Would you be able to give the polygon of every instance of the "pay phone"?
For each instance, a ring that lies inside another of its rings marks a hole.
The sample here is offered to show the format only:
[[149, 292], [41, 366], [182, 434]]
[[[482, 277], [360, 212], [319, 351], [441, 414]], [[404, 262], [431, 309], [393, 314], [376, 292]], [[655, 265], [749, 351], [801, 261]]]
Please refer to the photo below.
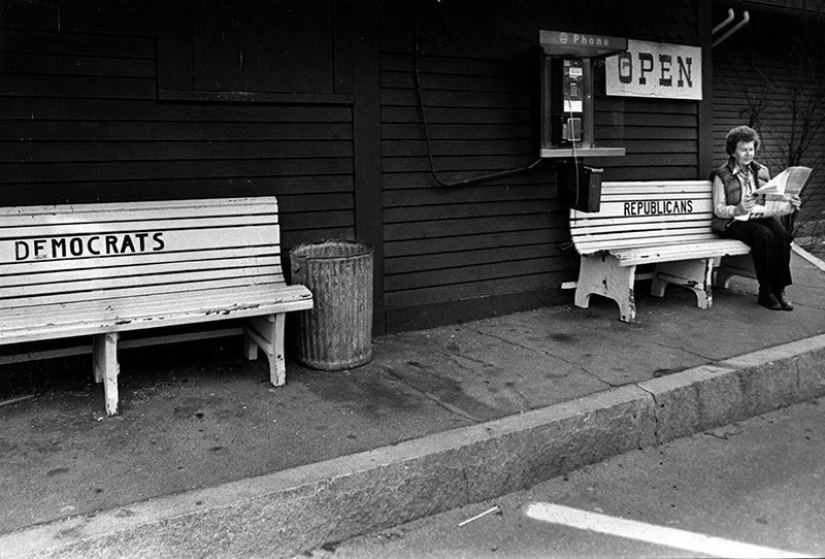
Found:
[[565, 31], [547, 31], [541, 30], [539, 38], [541, 58], [541, 157], [569, 158], [578, 155], [583, 157], [624, 155], [624, 148], [598, 148], [594, 138], [594, 74], [596, 70], [595, 60], [627, 50], [627, 39]]
[[554, 143], [567, 144], [583, 141], [584, 102], [584, 92], [585, 88], [584, 73], [584, 60], [580, 58], [556, 58], [551, 60], [551, 86], [556, 90], [551, 92], [551, 113], [556, 125], [551, 127]]
[[603, 147], [597, 145], [594, 135], [594, 73], [597, 69], [594, 60], [627, 50], [627, 39], [565, 31], [540, 31], [541, 61], [541, 137], [540, 157], [545, 158], [556, 158], [560, 160], [558, 176], [559, 199], [569, 206], [584, 211], [598, 211], [600, 199], [602, 170], [584, 166], [580, 160], [585, 157], [621, 156], [625, 154], [624, 147]]

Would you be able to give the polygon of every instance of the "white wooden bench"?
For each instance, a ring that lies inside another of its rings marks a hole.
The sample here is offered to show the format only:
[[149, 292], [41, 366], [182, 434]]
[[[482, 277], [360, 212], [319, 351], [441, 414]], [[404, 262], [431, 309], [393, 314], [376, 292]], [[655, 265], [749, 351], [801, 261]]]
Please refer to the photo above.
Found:
[[582, 260], [573, 303], [578, 307], [587, 308], [592, 294], [609, 297], [618, 303], [622, 322], [634, 322], [636, 314], [634, 287], [637, 265], [653, 264], [651, 294], [662, 297], [668, 284], [680, 285], [695, 291], [698, 308], [707, 309], [711, 307], [714, 264], [722, 261], [717, 273], [718, 281], [725, 285], [731, 275], [750, 275], [748, 259], [722, 258], [748, 255], [751, 249], [742, 242], [722, 239], [711, 229], [712, 209], [712, 186], [710, 181], [646, 181], [642, 182], [603, 182], [600, 212], [588, 213], [570, 210], [570, 225], [573, 242]]
[[271, 383], [277, 386], [285, 384], [284, 325], [286, 312], [310, 309], [313, 304], [311, 291], [300, 285], [287, 286], [282, 275], [277, 200], [273, 197], [92, 204], [0, 208], [0, 344], [19, 344], [52, 339], [91, 336], [95, 380], [103, 383], [107, 414], [118, 413], [118, 341], [120, 332], [238, 319], [242, 319], [247, 358], [254, 360], [260, 347], [268, 357]]

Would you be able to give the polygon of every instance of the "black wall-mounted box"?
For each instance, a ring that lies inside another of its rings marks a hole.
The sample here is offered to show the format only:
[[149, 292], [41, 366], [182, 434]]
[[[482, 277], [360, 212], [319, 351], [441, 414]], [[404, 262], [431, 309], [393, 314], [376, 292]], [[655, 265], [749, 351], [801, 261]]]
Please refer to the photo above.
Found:
[[601, 194], [601, 188], [603, 169], [585, 166], [572, 161], [568, 161], [560, 165], [558, 171], [558, 180], [559, 198], [562, 203], [574, 209], [585, 212], [598, 212], [600, 208]]

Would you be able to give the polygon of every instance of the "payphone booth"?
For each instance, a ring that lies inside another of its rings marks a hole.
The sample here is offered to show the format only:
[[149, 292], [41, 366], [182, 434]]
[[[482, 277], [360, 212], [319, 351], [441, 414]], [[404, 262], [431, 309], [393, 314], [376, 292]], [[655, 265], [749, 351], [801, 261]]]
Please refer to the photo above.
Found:
[[604, 64], [596, 64], [605, 57], [626, 51], [628, 43], [626, 38], [604, 36], [564, 31], [542, 31], [539, 36], [541, 49], [541, 137], [540, 157], [559, 159], [559, 196], [565, 204], [583, 211], [598, 211], [600, 192], [601, 170], [584, 166], [581, 159], [588, 157], [609, 157], [626, 155], [624, 147], [601, 146], [595, 137], [594, 102], [596, 72], [602, 72], [600, 83], [603, 83]]

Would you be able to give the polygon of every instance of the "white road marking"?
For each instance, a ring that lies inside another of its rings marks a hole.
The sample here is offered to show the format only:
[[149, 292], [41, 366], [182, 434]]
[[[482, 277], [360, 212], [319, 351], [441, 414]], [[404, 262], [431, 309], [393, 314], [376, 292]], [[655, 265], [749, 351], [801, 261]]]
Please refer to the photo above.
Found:
[[825, 262], [812, 254], [795, 243], [792, 242], [791, 245], [792, 250], [803, 258], [817, 267], [821, 270], [825, 272]]
[[526, 509], [526, 515], [533, 519], [645, 542], [688, 551], [701, 553], [716, 557], [733, 558], [806, 558], [811, 556], [709, 536], [682, 530], [654, 525], [585, 511], [549, 503], [531, 503]]

